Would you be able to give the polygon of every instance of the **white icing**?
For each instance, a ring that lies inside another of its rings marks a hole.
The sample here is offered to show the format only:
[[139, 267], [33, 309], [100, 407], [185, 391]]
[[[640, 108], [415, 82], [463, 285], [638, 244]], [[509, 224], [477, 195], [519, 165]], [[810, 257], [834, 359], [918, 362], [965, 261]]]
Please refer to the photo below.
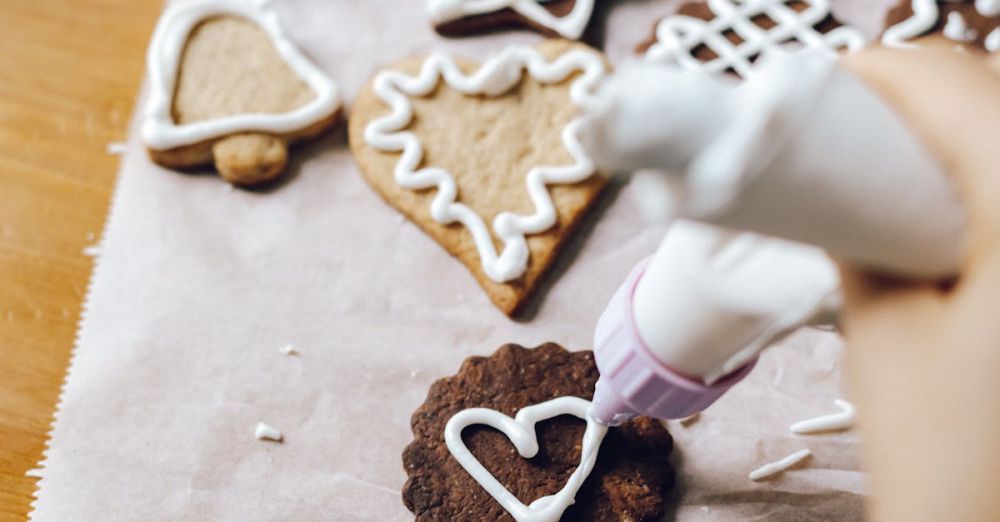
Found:
[[943, 29], [942, 33], [945, 37], [957, 42], [969, 42], [975, 40], [977, 35], [975, 30], [969, 27], [964, 17], [958, 11], [953, 11], [948, 14], [947, 21]]
[[803, 449], [788, 456], [778, 461], [764, 465], [749, 473], [749, 479], [755, 481], [762, 480], [784, 471], [797, 464], [811, 455], [811, 451], [807, 449]]
[[856, 411], [854, 406], [848, 401], [841, 399], [835, 399], [835, 405], [842, 411], [835, 413], [816, 417], [798, 422], [790, 426], [790, 431], [797, 434], [810, 434], [819, 432], [834, 431], [848, 429], [852, 427], [856, 419]]
[[106, 145], [106, 153], [110, 155], [124, 155], [127, 151], [127, 144], [122, 142], [111, 142]]
[[1000, 51], [1000, 28], [996, 28], [987, 36], [984, 42], [984, 45], [987, 51], [992, 52], [996, 52]]
[[[209, 1], [189, 1], [176, 3], [163, 14], [153, 35], [147, 57], [150, 92], [145, 108], [145, 121], [142, 128], [142, 136], [147, 145], [155, 149], [168, 149], [200, 142], [237, 132], [256, 131], [279, 134], [300, 130], [332, 114], [339, 106], [338, 90], [334, 82], [308, 60], [284, 34], [276, 13], [267, 5], [266, 0], [213, 0]], [[252, 21], [268, 33], [279, 55], [304, 82], [315, 92], [315, 98], [305, 105], [285, 113], [277, 114], [249, 113], [178, 125], [173, 120], [171, 111], [181, 57], [189, 33], [201, 22], [208, 18], [221, 15], [238, 16]]]
[[981, 16], [986, 17], [1000, 16], [1000, 0], [976, 0], [975, 5], [976, 10]]
[[[646, 59], [654, 62], [676, 64], [686, 69], [699, 69], [711, 72], [723, 72], [730, 68], [743, 77], [751, 75], [753, 68], [750, 58], [781, 50], [787, 50], [791, 43], [806, 48], [818, 48], [834, 53], [840, 49], [856, 51], [865, 45], [865, 40], [860, 32], [850, 26], [842, 26], [824, 34], [814, 27], [831, 14], [828, 0], [813, 0], [805, 10], [798, 12], [788, 6], [784, 0], [747, 0], [735, 3], [731, 0], [707, 0], [715, 18], [709, 21], [679, 15], [667, 16], [656, 26], [657, 41], [647, 50]], [[719, 56], [706, 63], [700, 62], [690, 51], [703, 44]], [[753, 23], [752, 18], [763, 14], [778, 23], [774, 28], [764, 29]], [[726, 31], [734, 31], [744, 41], [735, 45], [726, 38]]]
[[528, 19], [550, 29], [567, 39], [578, 39], [583, 33], [590, 19], [594, 5], [594, 0], [576, 0], [571, 11], [563, 17], [556, 17], [541, 4], [552, 0], [427, 0], [427, 10], [432, 22], [439, 24], [456, 20], [464, 17], [485, 14], [509, 8]]
[[281, 442], [283, 438], [282, 432], [271, 426], [260, 421], [255, 428], [255, 437], [259, 440], [269, 440], [279, 442]]
[[909, 18], [886, 29], [882, 37], [883, 45], [900, 48], [910, 48], [914, 46], [906, 41], [917, 37], [931, 30], [939, 18], [939, 11], [936, 0], [912, 0], [911, 5], [913, 15]]
[[[456, 413], [447, 423], [444, 434], [447, 447], [453, 456], [472, 477], [505, 509], [519, 522], [554, 522], [559, 520], [565, 510], [574, 503], [575, 495], [593, 468], [596, 461], [599, 448], [608, 428], [599, 424], [589, 416], [590, 402], [578, 397], [565, 396], [523, 408], [512, 418], [494, 410], [483, 408], [471, 408]], [[468, 449], [462, 440], [461, 435], [464, 428], [480, 424], [490, 426], [504, 433], [513, 444], [523, 458], [532, 458], [539, 450], [535, 426], [540, 421], [567, 414], [585, 420], [587, 424], [582, 442], [580, 463], [559, 492], [534, 500], [528, 507], [520, 501], [491, 474], [482, 465]]]
[[546, 185], [550, 183], [569, 184], [584, 180], [595, 172], [594, 164], [578, 141], [578, 132], [584, 118], [573, 119], [561, 132], [562, 144], [573, 159], [570, 165], [533, 167], [525, 176], [526, 189], [535, 210], [532, 215], [521, 215], [505, 212], [497, 214], [492, 228], [503, 244], [503, 251], [498, 255], [489, 231], [482, 218], [469, 207], [457, 201], [458, 188], [454, 178], [447, 170], [431, 166], [419, 168], [423, 158], [423, 147], [418, 137], [405, 129], [413, 119], [413, 107], [409, 97], [422, 97], [431, 93], [442, 79], [450, 87], [466, 95], [498, 96], [515, 86], [522, 79], [522, 71], [543, 84], [558, 83], [581, 71], [570, 87], [570, 98], [577, 106], [587, 106], [597, 82], [605, 75], [604, 62], [596, 53], [579, 49], [570, 50], [550, 62], [535, 48], [515, 45], [487, 61], [473, 75], [466, 75], [449, 56], [439, 53], [432, 54], [424, 62], [417, 77], [391, 70], [380, 72], [374, 80], [374, 91], [392, 110], [389, 114], [371, 122], [365, 127], [364, 138], [371, 147], [384, 152], [403, 152], [394, 170], [395, 180], [403, 187], [414, 190], [436, 187], [437, 191], [430, 209], [432, 219], [441, 224], [459, 222], [469, 230], [475, 242], [486, 275], [495, 282], [502, 283], [521, 277], [527, 267], [529, 253], [525, 235], [544, 232], [556, 223], [557, 214]]

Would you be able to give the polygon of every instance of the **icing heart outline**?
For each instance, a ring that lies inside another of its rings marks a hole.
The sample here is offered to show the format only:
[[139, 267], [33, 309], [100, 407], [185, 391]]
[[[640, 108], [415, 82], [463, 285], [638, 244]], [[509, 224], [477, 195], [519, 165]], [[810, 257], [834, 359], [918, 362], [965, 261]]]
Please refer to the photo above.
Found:
[[554, 31], [564, 38], [575, 40], [581, 37], [593, 12], [594, 0], [576, 0], [571, 11], [563, 16], [555, 16], [541, 4], [549, 0], [428, 0], [427, 9], [433, 22], [442, 23], [466, 17], [485, 14], [509, 8], [528, 19]]
[[494, 217], [492, 228], [503, 244], [503, 250], [498, 254], [483, 218], [465, 204], [458, 202], [458, 187], [453, 175], [443, 168], [431, 166], [420, 167], [424, 156], [422, 140], [407, 128], [413, 120], [414, 112], [410, 98], [427, 96], [442, 82], [465, 95], [499, 96], [514, 87], [525, 74], [543, 84], [557, 84], [579, 72], [570, 85], [570, 100], [585, 111], [596, 103], [593, 93], [606, 72], [605, 63], [595, 51], [572, 49], [549, 61], [538, 49], [528, 46], [512, 46], [484, 62], [476, 72], [467, 75], [448, 54], [435, 53], [428, 56], [415, 76], [391, 69], [380, 72], [373, 81], [374, 92], [392, 111], [368, 123], [363, 130], [365, 142], [374, 149], [384, 152], [402, 152], [393, 170], [394, 179], [400, 186], [412, 190], [435, 188], [436, 192], [430, 207], [431, 219], [441, 224], [461, 223], [472, 235], [485, 275], [495, 283], [506, 283], [523, 275], [527, 268], [529, 255], [526, 235], [544, 232], [556, 224], [556, 209], [547, 188], [547, 184], [570, 184], [580, 182], [595, 174], [596, 166], [581, 144], [578, 136], [585, 119], [584, 114], [571, 121], [561, 131], [561, 142], [572, 159], [572, 164], [553, 166], [541, 165], [531, 168], [525, 176], [525, 186], [535, 211], [530, 216], [503, 212]]
[[[241, 132], [256, 131], [278, 134], [296, 131], [334, 113], [340, 107], [339, 92], [337, 84], [308, 59], [286, 35], [279, 21], [277, 12], [272, 9], [268, 0], [218, 0], [206, 1], [187, 0], [173, 4], [165, 11], [153, 34], [147, 55], [150, 90], [144, 112], [145, 118], [141, 131], [145, 144], [161, 151]], [[316, 97], [305, 105], [281, 114], [247, 113], [184, 124], [175, 124], [171, 111], [184, 47], [190, 33], [200, 23], [215, 16], [234, 16], [249, 20], [266, 32], [277, 53], [296, 75], [314, 91]]]
[[[470, 408], [459, 412], [450, 418], [445, 428], [445, 442], [452, 455], [466, 471], [506, 510], [519, 522], [540, 522], [557, 521], [568, 507], [574, 503], [577, 492], [594, 467], [600, 446], [609, 428], [596, 422], [589, 414], [591, 402], [578, 397], [564, 396], [523, 408], [512, 418], [495, 410], [487, 408]], [[462, 430], [473, 425], [486, 425], [497, 429], [508, 438], [523, 458], [532, 458], [539, 450], [535, 427], [538, 422], [567, 414], [580, 418], [587, 423], [582, 442], [580, 462], [565, 484], [556, 494], [540, 497], [527, 506], [519, 500], [490, 473], [468, 449], [461, 438]]]
[[[748, 77], [753, 71], [752, 57], [783, 49], [781, 45], [791, 42], [801, 43], [804, 49], [817, 48], [832, 54], [841, 48], [853, 53], [866, 45], [866, 39], [856, 28], [845, 24], [826, 33], [821, 33], [814, 28], [832, 13], [828, 0], [811, 0], [805, 10], [797, 12], [786, 4], [786, 0], [758, 0], [737, 4], [730, 0], [708, 0], [707, 4], [715, 17], [708, 21], [684, 15], [670, 15], [656, 25], [656, 42], [645, 52], [645, 59], [652, 62], [677, 64], [687, 70], [699, 69], [714, 73], [721, 73], [731, 68], [741, 77]], [[691, 55], [691, 51], [702, 43], [719, 56], [705, 63]], [[751, 20], [758, 15], [766, 15], [778, 24], [774, 27], [764, 30]], [[724, 34], [733, 29], [744, 42], [733, 44]]]

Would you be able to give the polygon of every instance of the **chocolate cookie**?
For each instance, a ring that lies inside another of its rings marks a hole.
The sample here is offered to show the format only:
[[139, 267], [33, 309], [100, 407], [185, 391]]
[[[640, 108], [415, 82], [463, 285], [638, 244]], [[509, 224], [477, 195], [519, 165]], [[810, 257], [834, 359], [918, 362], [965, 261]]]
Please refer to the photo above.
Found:
[[486, 4], [472, 0], [428, 0], [427, 5], [428, 13], [436, 31], [443, 36], [454, 37], [485, 33], [508, 29], [529, 28], [551, 37], [561, 37], [569, 39], [579, 39], [588, 25], [594, 6], [594, 0], [503, 0]]
[[[410, 419], [415, 439], [403, 452], [403, 463], [409, 478], [401, 491], [404, 503], [420, 521], [443, 520], [514, 520], [469, 474], [451, 454], [444, 440], [445, 425], [456, 413], [469, 408], [489, 408], [512, 417], [523, 408], [567, 395], [591, 400], [598, 373], [591, 351], [570, 352], [551, 342], [530, 350], [510, 343], [500, 348], [490, 357], [470, 357], [455, 376], [439, 380], [431, 386], [426, 400]], [[628, 521], [658, 520], [664, 513], [664, 499], [674, 484], [674, 472], [668, 461], [673, 440], [661, 423], [649, 418], [637, 418], [607, 432], [592, 471], [577, 493], [575, 503], [565, 511], [561, 520]], [[527, 504], [561, 489], [580, 462], [584, 421], [564, 414], [538, 423], [536, 431], [540, 452], [531, 459], [522, 459], [504, 434], [490, 427], [474, 424], [462, 431], [462, 440], [475, 458], [518, 499]]]
[[[657, 23], [651, 37], [637, 46], [637, 52], [654, 61], [676, 62], [689, 68], [699, 66], [714, 72], [723, 71], [745, 77], [750, 66], [771, 46], [779, 46], [783, 48], [823, 46], [832, 50], [858, 50], [864, 45], [864, 38], [859, 32], [834, 18], [826, 0], [771, 0], [756, 3], [748, 6], [733, 4], [718, 12], [706, 2], [691, 2], [682, 5], [675, 14], [666, 17]], [[676, 37], [671, 41], [662, 41], [663, 33], [671, 33]], [[723, 37], [725, 43], [714, 37]]]
[[961, 1], [913, 0], [904, 0], [888, 12], [881, 41], [888, 46], [902, 46], [909, 40], [931, 34], [940, 34], [946, 38], [974, 49], [996, 52], [1000, 50], [1000, 1], [967, 0]]

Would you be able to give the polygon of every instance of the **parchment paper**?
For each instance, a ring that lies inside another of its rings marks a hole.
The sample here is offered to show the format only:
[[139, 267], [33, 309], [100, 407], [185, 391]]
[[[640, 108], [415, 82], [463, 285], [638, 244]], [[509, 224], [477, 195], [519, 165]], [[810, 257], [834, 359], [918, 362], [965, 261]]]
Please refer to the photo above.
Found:
[[[665, 229], [643, 221], [631, 186], [611, 198], [556, 273], [528, 321], [511, 322], [493, 307], [465, 269], [364, 185], [348, 152], [343, 126], [331, 136], [298, 149], [288, 182], [267, 192], [234, 191], [215, 175], [183, 175], [151, 165], [133, 131], [81, 324], [79, 340], [54, 427], [33, 516], [37, 520], [410, 520], [398, 494], [405, 477], [399, 453], [410, 440], [409, 419], [434, 379], [453, 374], [466, 356], [488, 354], [507, 341], [532, 346], [551, 339], [573, 349], [590, 349], [594, 321], [631, 266], [652, 252]], [[796, 520], [860, 518], [863, 484], [856, 433], [798, 437], [788, 433], [789, 423], [836, 410], [831, 401], [840, 396], [840, 341], [831, 333], [807, 329], [766, 353], [754, 373], [687, 428], [673, 422], [679, 483], [669, 516], [684, 520]], [[527, 32], [445, 41], [432, 33], [419, 0], [287, 0], [278, 5], [285, 26], [306, 52], [343, 87], [348, 102], [378, 66], [417, 52], [440, 48], [482, 58], [507, 43], [539, 40]], [[607, 50], [613, 62], [622, 63], [674, 2], [614, 2], [607, 17]], [[801, 448], [811, 448], [816, 455], [801, 467], [769, 482], [753, 483], [745, 477], [750, 470]], [[283, 444], [255, 440], [252, 430], [262, 420], [285, 432]], [[869, 32], [878, 27], [885, 1], [859, 20]], [[285, 356], [278, 349], [291, 342], [301, 355]]]

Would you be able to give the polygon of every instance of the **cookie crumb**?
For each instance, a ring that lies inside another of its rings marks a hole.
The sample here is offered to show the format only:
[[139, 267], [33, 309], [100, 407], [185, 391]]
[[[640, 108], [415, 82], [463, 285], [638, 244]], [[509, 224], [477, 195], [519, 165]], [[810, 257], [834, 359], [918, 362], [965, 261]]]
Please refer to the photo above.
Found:
[[290, 342], [280, 348], [280, 352], [286, 356], [299, 355], [298, 351]]
[[685, 427], [690, 425], [697, 421], [700, 417], [701, 412], [696, 412], [684, 418], [677, 419], [678, 423]]
[[106, 153], [110, 155], [124, 155], [127, 151], [127, 144], [123, 142], [111, 142], [106, 145]]
[[821, 432], [838, 431], [849, 429], [852, 427], [856, 419], [856, 408], [849, 402], [842, 399], [837, 399], [833, 402], [841, 411], [839, 412], [820, 416], [798, 422], [793, 424], [789, 427], [790, 431], [796, 434], [812, 434]]
[[812, 455], [810, 449], [803, 449], [775, 462], [766, 464], [749, 473], [748, 478], [753, 481], [759, 481], [783, 472], [787, 470]]
[[283, 442], [283, 435], [281, 431], [269, 425], [259, 421], [255, 429], [255, 437], [259, 440], [268, 440], [278, 442]]

